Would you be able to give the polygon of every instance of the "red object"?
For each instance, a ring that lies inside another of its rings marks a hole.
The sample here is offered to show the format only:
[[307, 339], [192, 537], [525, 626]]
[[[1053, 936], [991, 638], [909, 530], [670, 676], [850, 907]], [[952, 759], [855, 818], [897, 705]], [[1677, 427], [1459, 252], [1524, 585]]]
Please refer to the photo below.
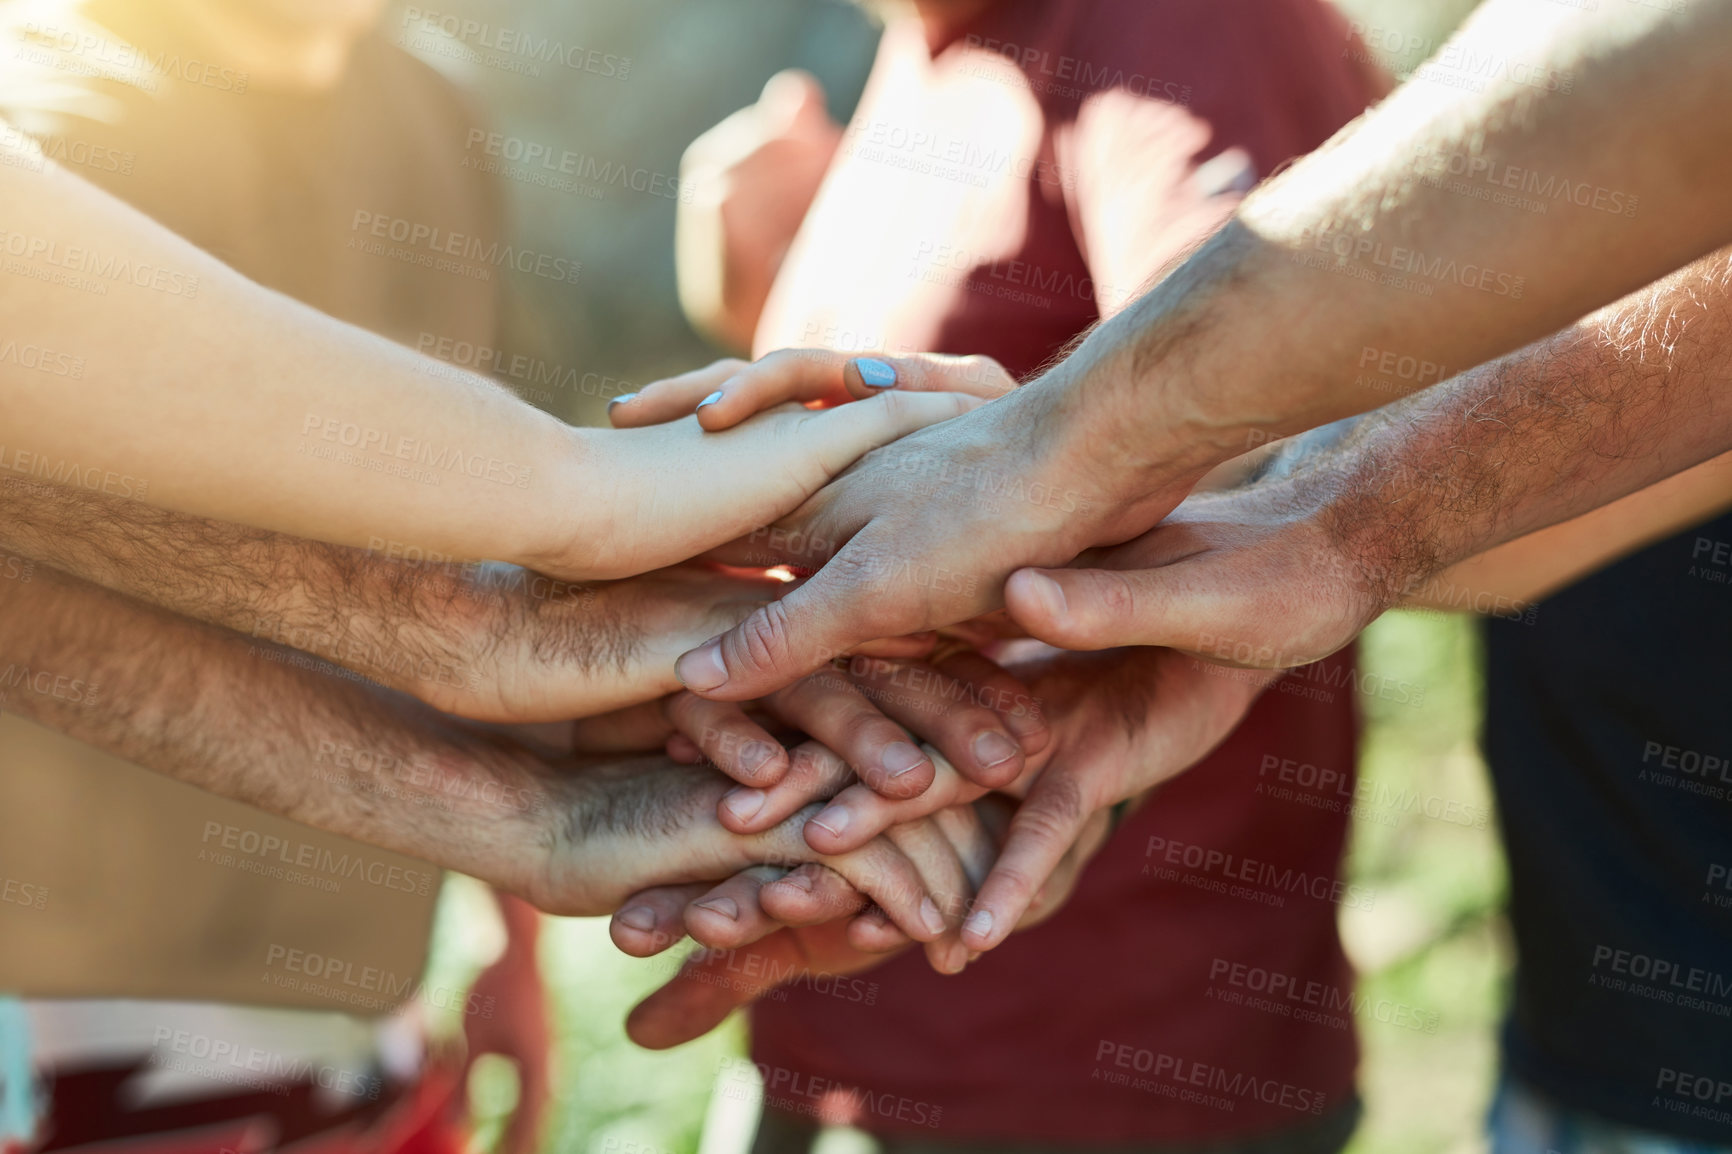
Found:
[[[754, 1057], [765, 1069], [770, 1107], [815, 1117], [841, 1108], [867, 1129], [952, 1141], [1010, 1138], [1078, 1143], [1199, 1141], [1270, 1132], [1308, 1123], [1350, 1100], [1358, 1046], [1345, 1009], [1352, 978], [1334, 927], [1339, 901], [1365, 898], [1333, 888], [1352, 797], [1356, 731], [1350, 664], [1334, 660], [1270, 689], [1235, 735], [1205, 762], [1161, 789], [1093, 862], [1066, 909], [1044, 926], [1013, 938], [958, 979], [937, 977], [913, 951], [847, 985], [800, 984], [754, 1008]], [[1383, 92], [1343, 19], [1318, 0], [1002, 0], [949, 42], [933, 45], [915, 19], [888, 28], [860, 109], [779, 276], [756, 335], [757, 351], [804, 344], [852, 351], [988, 353], [1021, 378], [1031, 373], [1227, 217], [1249, 184], [1321, 143]]]
[[462, 1089], [456, 1065], [433, 1064], [411, 1085], [387, 1085], [379, 1100], [334, 1113], [321, 1103], [313, 1083], [286, 1084], [280, 1093], [243, 1093], [182, 1102], [157, 1108], [137, 1109], [123, 1105], [122, 1087], [145, 1067], [134, 1065], [58, 1074], [53, 1078], [45, 1143], [31, 1149], [58, 1154], [265, 1154], [290, 1148], [298, 1154], [463, 1154], [468, 1132], [458, 1121]]

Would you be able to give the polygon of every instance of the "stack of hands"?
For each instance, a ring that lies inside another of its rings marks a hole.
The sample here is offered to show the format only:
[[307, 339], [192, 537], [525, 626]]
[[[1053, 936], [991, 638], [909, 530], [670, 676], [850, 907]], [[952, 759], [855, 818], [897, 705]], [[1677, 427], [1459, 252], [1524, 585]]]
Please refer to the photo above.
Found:
[[[718, 365], [653, 385], [614, 406], [613, 450], [661, 460], [654, 484], [619, 494], [606, 544], [539, 568], [412, 561], [52, 485], [7, 485], [0, 547], [46, 565], [0, 615], [10, 637], [35, 639], [47, 664], [99, 670], [107, 700], [128, 706], [123, 722], [48, 696], [18, 703], [39, 720], [164, 772], [305, 822], [469, 873], [557, 915], [609, 915], [619, 948], [648, 957], [691, 937], [710, 949], [761, 954], [762, 964], [701, 951], [630, 1019], [633, 1038], [666, 1047], [706, 1032], [766, 984], [864, 968], [917, 943], [938, 971], [952, 973], [1058, 907], [1126, 804], [1201, 758], [1231, 730], [1275, 671], [1232, 676], [1174, 647], [1099, 649], [1099, 643], [985, 587], [977, 555], [947, 571], [916, 547], [850, 570], [857, 604], [818, 642], [796, 631], [807, 668], [767, 661], [721, 690], [699, 677], [725, 630], [750, 653], [755, 630], [845, 563], [835, 510], [866, 495], [914, 506], [901, 475], [912, 437], [1016, 388], [996, 363], [979, 358], [866, 359], [804, 351]], [[1212, 537], [1214, 521], [1179, 518], [1113, 554], [1194, 556]], [[1014, 530], [1016, 500], [984, 495], [981, 521]], [[943, 627], [873, 631], [912, 612]], [[964, 551], [993, 547], [991, 537], [961, 535]]]
[[[815, 671], [786, 676], [767, 667], [744, 698], [693, 678], [691, 689], [574, 722], [567, 737], [572, 755], [665, 752], [670, 762], [645, 762], [636, 772], [655, 776], [673, 836], [726, 843], [725, 863], [669, 871], [669, 846], [636, 846], [600, 869], [595, 843], [579, 846], [584, 865], [561, 868], [538, 904], [585, 913], [615, 905], [612, 938], [624, 952], [647, 958], [691, 937], [703, 946], [675, 978], [634, 1011], [627, 1028], [639, 1044], [664, 1048], [698, 1036], [774, 985], [811, 975], [855, 972], [918, 943], [936, 971], [953, 975], [1015, 930], [1037, 923], [1058, 908], [1129, 802], [1200, 759], [1231, 731], [1275, 672], [1230, 677], [1172, 647], [1066, 652], [1030, 637], [1046, 620], [998, 610], [931, 631], [847, 643]], [[789, 350], [748, 365], [731, 361], [654, 385], [611, 406], [616, 427], [646, 427], [691, 417], [714, 434], [797, 403], [823, 411], [849, 401], [942, 391], [990, 401], [1016, 384], [987, 358], [854, 359], [815, 350]], [[674, 582], [686, 598], [727, 597], [748, 630], [834, 555], [838, 546], [813, 527], [813, 512], [847, 495], [851, 473], [819, 490], [780, 524], [760, 528], [681, 567], [620, 583], [627, 586]], [[923, 559], [869, 573], [861, 592], [885, 600], [937, 591], [990, 604], [997, 593]], [[614, 876], [626, 883], [639, 859], [646, 878], [661, 867], [667, 881], [623, 897], [595, 892]], [[717, 648], [712, 640], [681, 660], [683, 675]], [[894, 442], [868, 457], [896, 463]]]

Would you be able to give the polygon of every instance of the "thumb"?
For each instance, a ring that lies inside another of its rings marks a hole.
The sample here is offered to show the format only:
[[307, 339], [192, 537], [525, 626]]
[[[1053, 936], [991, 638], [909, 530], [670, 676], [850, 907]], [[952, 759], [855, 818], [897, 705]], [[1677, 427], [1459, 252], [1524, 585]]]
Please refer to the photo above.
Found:
[[1005, 586], [1006, 609], [1014, 621], [1037, 639], [1067, 650], [1090, 650], [1129, 646], [1165, 646], [1193, 652], [1213, 647], [1214, 637], [1224, 623], [1237, 619], [1236, 605], [1227, 603], [1232, 594], [1200, 593], [1185, 587], [1179, 565], [1144, 570], [1022, 569], [1012, 574]]

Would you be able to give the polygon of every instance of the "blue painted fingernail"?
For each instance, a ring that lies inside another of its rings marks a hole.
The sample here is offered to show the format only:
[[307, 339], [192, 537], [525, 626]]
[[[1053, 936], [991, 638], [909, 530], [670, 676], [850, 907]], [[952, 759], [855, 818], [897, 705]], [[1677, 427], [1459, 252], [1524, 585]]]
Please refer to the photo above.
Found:
[[865, 385], [874, 388], [889, 388], [897, 385], [897, 374], [895, 368], [887, 362], [876, 358], [863, 357], [857, 358], [853, 362]]
[[695, 407], [700, 410], [719, 401], [723, 398], [724, 394], [721, 390], [717, 390], [708, 396]]
[[607, 403], [609, 408], [621, 404], [630, 402], [638, 396], [637, 392], [633, 392], [610, 399]]

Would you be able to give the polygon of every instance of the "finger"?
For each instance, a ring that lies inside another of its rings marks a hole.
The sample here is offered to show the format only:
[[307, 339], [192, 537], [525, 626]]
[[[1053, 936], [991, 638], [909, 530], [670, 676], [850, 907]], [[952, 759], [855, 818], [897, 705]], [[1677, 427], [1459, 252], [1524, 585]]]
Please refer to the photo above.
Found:
[[885, 915], [881, 909], [873, 906], [849, 921], [846, 932], [847, 943], [859, 951], [870, 953], [886, 953], [911, 945], [911, 939], [900, 931]]
[[1032, 691], [1012, 674], [974, 650], [963, 650], [934, 662], [938, 670], [971, 687], [974, 701], [992, 710], [1007, 726], [1025, 757], [1040, 753], [1051, 741], [1051, 732], [1043, 703]]
[[678, 732], [696, 745], [703, 755], [727, 776], [752, 788], [765, 788], [778, 782], [788, 771], [789, 759], [783, 746], [737, 704], [709, 700], [683, 691], [667, 698], [664, 707], [668, 719]]
[[968, 950], [956, 932], [974, 891], [955, 849], [933, 821], [928, 820], [901, 825], [887, 832], [886, 838], [900, 849], [920, 873], [924, 885], [944, 917], [946, 933], [926, 943], [926, 955], [934, 969], [943, 974], [959, 974], [967, 963]]
[[848, 359], [845, 354], [819, 349], [780, 349], [744, 366], [718, 385], [713, 400], [707, 399], [698, 412], [699, 423], [707, 430], [718, 431], [737, 424], [754, 414], [783, 403], [838, 405], [851, 400], [843, 382], [843, 368]]
[[910, 733], [871, 702], [848, 675], [837, 669], [821, 670], [772, 695], [767, 704], [779, 716], [843, 758], [868, 788], [884, 796], [899, 799], [919, 796], [931, 783], [937, 770]]
[[1013, 931], [1082, 832], [1092, 812], [1076, 782], [1055, 766], [1042, 773], [1011, 819], [1008, 837], [998, 860], [979, 892], [962, 932], [962, 940], [971, 950], [984, 951], [999, 944]]
[[896, 825], [918, 820], [948, 807], [972, 801], [984, 793], [986, 789], [966, 780], [941, 754], [934, 757], [935, 775], [932, 785], [919, 797], [900, 801], [888, 799], [858, 784], [842, 789], [806, 823], [805, 838], [812, 849], [825, 854], [847, 853], [857, 849]]
[[633, 1042], [647, 1049], [667, 1049], [701, 1036], [722, 1023], [735, 1008], [749, 1003], [788, 975], [805, 973], [804, 959], [791, 933], [777, 933], [747, 948], [743, 953], [701, 951], [688, 960], [675, 978], [640, 1002], [627, 1017], [626, 1030]]
[[[1251, 631], [1233, 624], [1253, 619], [1257, 606], [1254, 592], [1216, 582], [1194, 583], [1181, 562], [1167, 567], [1140, 570], [1022, 569], [1012, 574], [1005, 585], [1006, 610], [1035, 638], [1064, 649], [1089, 650], [1127, 646], [1165, 646], [1195, 653], [1213, 648], [1208, 638], [1243, 637]], [[1267, 661], [1286, 657], [1271, 647], [1247, 647], [1249, 659], [1235, 664], [1258, 664], [1256, 654], [1265, 652]], [[1308, 656], [1290, 662], [1301, 665], [1318, 657]]]
[[684, 915], [688, 905], [708, 891], [711, 883], [697, 883], [648, 889], [630, 897], [610, 919], [609, 934], [614, 943], [622, 952], [635, 957], [650, 957], [660, 953], [686, 938]]
[[859, 913], [871, 903], [834, 870], [815, 863], [801, 866], [780, 879], [764, 886], [759, 893], [759, 901], [765, 914], [783, 925], [799, 927], [819, 925]]
[[686, 373], [649, 384], [637, 393], [626, 394], [608, 401], [608, 415], [615, 428], [626, 428], [657, 424], [683, 417], [693, 412], [701, 401], [748, 363], [736, 358], [727, 358]]
[[[926, 742], [937, 748], [964, 777], [984, 787], [999, 788], [1018, 778], [1024, 767], [1023, 749], [998, 712], [976, 701], [983, 687], [950, 675], [930, 663], [857, 658], [848, 662], [848, 671], [865, 699]], [[1014, 678], [1001, 672], [988, 695], [1014, 698], [1019, 691], [1026, 698], [1032, 697]], [[888, 796], [910, 796], [882, 790]]]
[[930, 393], [949, 392], [989, 400], [1015, 389], [1015, 380], [991, 357], [934, 355], [893, 357], [883, 355], [855, 356], [819, 349], [783, 349], [766, 355], [720, 384], [697, 411], [704, 428], [717, 431], [736, 424], [755, 413], [786, 402], [833, 406], [855, 399], [867, 399], [890, 389]]
[[689, 905], [685, 912], [685, 927], [690, 936], [707, 948], [734, 949], [762, 939], [782, 927], [765, 913], [759, 902], [759, 891], [765, 885], [783, 876], [786, 871], [779, 867], [759, 866], [745, 870], [702, 894]]
[[719, 803], [718, 816], [724, 827], [734, 833], [751, 834], [771, 829], [814, 801], [829, 800], [855, 780], [855, 774], [845, 761], [818, 742], [805, 742], [790, 751], [790, 770], [777, 782], [765, 790], [740, 785], [724, 794]]
[[841, 377], [849, 395], [856, 398], [870, 397], [890, 388], [913, 392], [958, 392], [988, 401], [1017, 388], [1017, 382], [994, 358], [980, 355], [961, 356], [930, 354], [896, 357], [875, 354], [848, 359]]
[[828, 866], [884, 910], [891, 920], [914, 940], [925, 942], [943, 936], [948, 926], [921, 873], [896, 844], [883, 837], [844, 855], [815, 855], [804, 839], [802, 830], [819, 805], [808, 806], [773, 829], [759, 836], [753, 851], [760, 861], [802, 865], [816, 857], [819, 863]]
[[824, 568], [780, 600], [759, 607], [739, 625], [681, 656], [676, 663], [676, 676], [689, 691], [714, 700], [736, 701], [765, 696], [818, 669], [821, 665], [871, 639], [908, 633], [923, 623], [901, 621], [885, 611], [873, 593], [866, 567], [854, 562], [870, 557], [874, 548], [865, 531], [846, 544]]

